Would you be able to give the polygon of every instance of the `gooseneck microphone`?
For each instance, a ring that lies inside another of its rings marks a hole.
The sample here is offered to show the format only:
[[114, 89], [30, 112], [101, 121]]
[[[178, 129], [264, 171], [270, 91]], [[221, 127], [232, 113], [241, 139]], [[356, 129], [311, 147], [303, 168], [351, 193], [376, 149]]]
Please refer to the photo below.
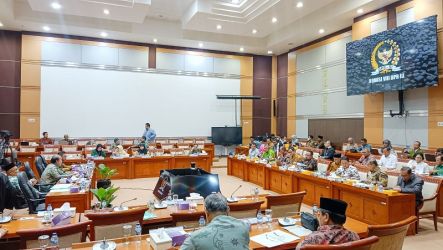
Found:
[[241, 183], [231, 194], [229, 198], [227, 198], [227, 201], [230, 202], [236, 202], [239, 200], [233, 196], [242, 186]]
[[120, 207], [116, 207], [115, 210], [117, 211], [121, 211], [125, 210], [123, 206], [121, 206], [125, 203], [132, 201], [137, 200], [137, 198], [132, 198], [134, 199], [127, 200], [122, 202], [119, 206]]

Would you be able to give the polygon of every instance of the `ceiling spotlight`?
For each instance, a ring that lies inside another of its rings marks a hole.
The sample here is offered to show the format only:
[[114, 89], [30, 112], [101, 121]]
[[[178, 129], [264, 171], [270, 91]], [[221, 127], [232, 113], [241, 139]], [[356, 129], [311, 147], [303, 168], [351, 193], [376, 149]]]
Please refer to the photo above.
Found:
[[102, 37], [106, 37], [109, 35], [105, 32], [101, 32], [100, 34]]
[[155, 38], [153, 40], [154, 43], [157, 43], [158, 40]]
[[50, 31], [51, 30], [50, 27], [46, 26], [44, 26], [42, 27], [44, 31]]
[[200, 43], [198, 44], [201, 49], [203, 47], [203, 43], [202, 42], [198, 42]]
[[219, 24], [216, 26], [217, 30], [221, 30], [222, 28], [223, 27]]
[[252, 31], [253, 34], [256, 34], [257, 32], [256, 28], [255, 30], [254, 28]]
[[297, 8], [302, 8], [303, 6], [303, 2], [298, 2], [296, 5]]
[[357, 10], [358, 15], [359, 14], [361, 14], [365, 11], [361, 8]]
[[319, 34], [322, 34], [326, 31], [323, 29], [319, 29], [318, 33], [319, 31]]
[[269, 51], [268, 49], [267, 54], [273, 54], [273, 53], [270, 49]]
[[278, 21], [276, 17], [273, 17], [271, 21], [273, 22], [271, 23], [276, 23]]
[[107, 9], [104, 9], [103, 12], [105, 15], [109, 15], [110, 13], [111, 12]]
[[3, 27], [4, 26], [2, 22], [0, 22], [0, 27]]
[[239, 50], [241, 51], [239, 52], [241, 52], [245, 51], [244, 50], [243, 46], [242, 48], [241, 46]]
[[51, 6], [52, 8], [57, 10], [62, 8], [61, 4], [57, 3], [59, 2], [54, 2], [50, 4], [52, 5]]

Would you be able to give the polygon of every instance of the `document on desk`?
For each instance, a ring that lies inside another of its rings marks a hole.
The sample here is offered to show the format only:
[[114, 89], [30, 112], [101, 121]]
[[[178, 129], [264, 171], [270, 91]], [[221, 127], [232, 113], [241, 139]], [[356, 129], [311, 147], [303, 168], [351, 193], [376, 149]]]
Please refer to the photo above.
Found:
[[284, 227], [284, 229], [291, 233], [300, 237], [303, 237], [308, 235], [312, 233], [312, 231], [303, 227], [304, 226], [297, 225], [293, 225], [295, 226], [290, 226]]
[[288, 243], [293, 242], [291, 241], [299, 240], [300, 238], [294, 235], [284, 232], [280, 230], [275, 230], [270, 232], [254, 236], [249, 239], [264, 246], [269, 248], [274, 247]]
[[60, 192], [69, 191], [71, 186], [71, 184], [57, 184], [52, 187], [51, 186], [50, 192]]

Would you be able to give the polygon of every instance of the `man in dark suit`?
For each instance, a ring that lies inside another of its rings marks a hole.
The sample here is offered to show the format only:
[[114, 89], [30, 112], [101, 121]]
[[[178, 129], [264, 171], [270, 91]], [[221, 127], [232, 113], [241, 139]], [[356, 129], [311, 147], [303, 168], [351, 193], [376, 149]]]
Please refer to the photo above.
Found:
[[322, 154], [321, 157], [325, 159], [329, 159], [332, 160], [334, 156], [335, 153], [335, 149], [331, 146], [331, 142], [329, 140], [325, 142], [325, 149], [324, 149]]

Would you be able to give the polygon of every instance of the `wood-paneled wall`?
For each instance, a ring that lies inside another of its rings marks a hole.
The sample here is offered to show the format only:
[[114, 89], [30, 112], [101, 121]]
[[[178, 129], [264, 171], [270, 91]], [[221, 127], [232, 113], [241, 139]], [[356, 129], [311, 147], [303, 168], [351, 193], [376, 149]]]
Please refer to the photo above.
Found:
[[21, 44], [21, 32], [5, 31], [0, 30], [0, 130], [6, 129], [11, 131], [17, 137], [20, 133], [19, 125], [20, 121], [20, 76]]
[[340, 147], [344, 141], [345, 142], [349, 136], [353, 138], [355, 142], [359, 142], [363, 135], [364, 134], [363, 130], [364, 118], [339, 118], [337, 119], [309, 119], [308, 124], [308, 133], [315, 136], [321, 135], [327, 140], [329, 140], [335, 145]]

